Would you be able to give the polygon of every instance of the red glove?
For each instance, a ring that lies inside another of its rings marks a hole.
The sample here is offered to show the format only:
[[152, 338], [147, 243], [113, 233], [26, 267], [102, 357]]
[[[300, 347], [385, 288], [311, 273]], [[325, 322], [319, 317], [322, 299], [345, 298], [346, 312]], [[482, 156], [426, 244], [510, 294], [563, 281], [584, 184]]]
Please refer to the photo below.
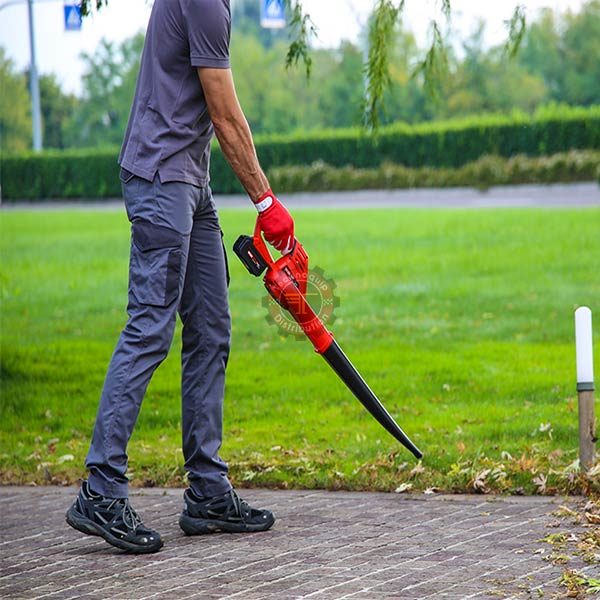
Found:
[[260, 227], [264, 234], [266, 241], [272, 245], [283, 254], [287, 254], [292, 250], [294, 242], [294, 222], [290, 214], [283, 204], [276, 198], [271, 189], [269, 189], [254, 203], [259, 213], [259, 221]]

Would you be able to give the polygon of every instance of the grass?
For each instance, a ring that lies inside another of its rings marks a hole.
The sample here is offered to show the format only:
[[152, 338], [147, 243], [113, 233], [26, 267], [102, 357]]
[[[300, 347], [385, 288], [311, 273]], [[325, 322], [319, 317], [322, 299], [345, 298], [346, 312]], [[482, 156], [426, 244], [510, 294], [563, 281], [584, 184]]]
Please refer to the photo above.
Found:
[[[296, 211], [297, 231], [313, 261], [338, 283], [336, 291], [341, 300], [333, 330], [338, 341], [399, 423], [426, 453], [419, 465], [368, 415], [307, 343], [284, 337], [266, 323], [262, 283], [248, 275], [230, 251], [233, 344], [227, 379], [223, 457], [229, 461], [234, 483], [250, 485], [388, 490], [401, 489], [527, 493], [581, 490], [574, 463], [577, 457], [577, 406], [574, 387], [573, 309], [584, 303], [600, 314], [600, 209], [572, 209]], [[107, 364], [126, 315], [128, 225], [123, 211], [14, 211], [1, 213], [1, 275], [2, 293], [0, 441], [0, 481], [7, 483], [68, 483], [84, 474], [83, 463]], [[152, 379], [130, 447], [131, 480], [138, 485], [184, 485], [180, 439], [179, 328], [173, 350]], [[252, 212], [226, 209], [220, 215], [228, 249], [239, 233], [252, 231]]]

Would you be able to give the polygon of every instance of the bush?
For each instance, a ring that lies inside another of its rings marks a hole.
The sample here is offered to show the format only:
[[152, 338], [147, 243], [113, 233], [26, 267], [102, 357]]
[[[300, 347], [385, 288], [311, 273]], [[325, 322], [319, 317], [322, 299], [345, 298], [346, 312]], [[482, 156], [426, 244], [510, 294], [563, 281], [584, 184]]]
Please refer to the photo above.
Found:
[[465, 186], [485, 189], [494, 185], [570, 182], [590, 181], [597, 177], [600, 169], [600, 151], [573, 151], [545, 157], [530, 157], [518, 155], [508, 159], [497, 156], [486, 156], [456, 169], [424, 167], [413, 168], [387, 163], [373, 169], [356, 169], [352, 167], [335, 168], [320, 161], [310, 166], [295, 166], [274, 168], [269, 173], [270, 182], [275, 189], [287, 192], [372, 189], [393, 189], [427, 187], [446, 187]]
[[[375, 137], [368, 136], [360, 129], [342, 129], [283, 136], [259, 136], [256, 140], [257, 151], [264, 169], [269, 171], [282, 166], [324, 164], [342, 169], [340, 184], [334, 184], [329, 178], [327, 185], [345, 186], [354, 180], [353, 167], [361, 169], [375, 169], [386, 163], [395, 164], [393, 174], [383, 170], [379, 174], [396, 180], [415, 176], [411, 171], [400, 177], [398, 164], [413, 168], [437, 167], [437, 178], [442, 167], [457, 169], [487, 154], [506, 158], [519, 154], [532, 157], [560, 153], [570, 150], [600, 149], [600, 107], [574, 108], [556, 106], [542, 109], [532, 117], [521, 113], [509, 115], [490, 115], [413, 125], [398, 123], [381, 129]], [[116, 161], [118, 149], [108, 148], [10, 156], [3, 159], [1, 178], [4, 199], [83, 198], [118, 197], [120, 190]], [[211, 185], [217, 193], [240, 193], [241, 188], [217, 145], [214, 145], [211, 161]], [[317, 168], [312, 167], [309, 186], [317, 186], [320, 175]], [[483, 164], [478, 174], [482, 177], [495, 177], [494, 173], [485, 174]], [[420, 178], [430, 172], [421, 169]], [[552, 170], [561, 171], [556, 164]], [[300, 189], [296, 181], [293, 189]], [[328, 178], [334, 176], [328, 171]]]
[[31, 153], [5, 158], [2, 162], [1, 182], [3, 199], [98, 198], [121, 196], [117, 160], [118, 150], [111, 148], [61, 151], [55, 150], [37, 154]]

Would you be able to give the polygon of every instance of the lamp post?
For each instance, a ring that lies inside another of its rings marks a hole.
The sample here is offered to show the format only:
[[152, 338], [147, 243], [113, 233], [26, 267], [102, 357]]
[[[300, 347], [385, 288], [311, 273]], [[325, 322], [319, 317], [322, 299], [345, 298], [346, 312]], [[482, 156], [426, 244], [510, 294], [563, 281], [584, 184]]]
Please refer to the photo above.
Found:
[[[27, 1], [28, 11], [28, 18], [30, 49], [30, 89], [32, 120], [32, 143], [34, 151], [39, 152], [42, 148], [42, 132], [39, 84], [37, 68], [35, 45], [35, 34], [33, 8], [33, 0], [7, 0], [4, 2], [0, 3], [0, 11], [8, 7], [19, 5]], [[56, 0], [36, 0], [36, 2], [45, 1], [58, 1]]]
[[27, 0], [30, 48], [30, 88], [32, 116], [33, 144], [33, 150], [38, 153], [42, 148], [42, 134], [41, 119], [40, 96], [39, 83], [36, 60], [35, 43], [33, 5], [33, 0]]

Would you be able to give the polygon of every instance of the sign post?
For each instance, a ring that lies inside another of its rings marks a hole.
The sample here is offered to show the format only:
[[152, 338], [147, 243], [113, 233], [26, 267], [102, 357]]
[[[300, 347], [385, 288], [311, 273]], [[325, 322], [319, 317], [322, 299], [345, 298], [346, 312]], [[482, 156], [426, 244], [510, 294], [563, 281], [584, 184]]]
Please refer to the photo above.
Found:
[[286, 27], [286, 22], [284, 0], [261, 0], [261, 25], [263, 28], [274, 29], [280, 29]]

